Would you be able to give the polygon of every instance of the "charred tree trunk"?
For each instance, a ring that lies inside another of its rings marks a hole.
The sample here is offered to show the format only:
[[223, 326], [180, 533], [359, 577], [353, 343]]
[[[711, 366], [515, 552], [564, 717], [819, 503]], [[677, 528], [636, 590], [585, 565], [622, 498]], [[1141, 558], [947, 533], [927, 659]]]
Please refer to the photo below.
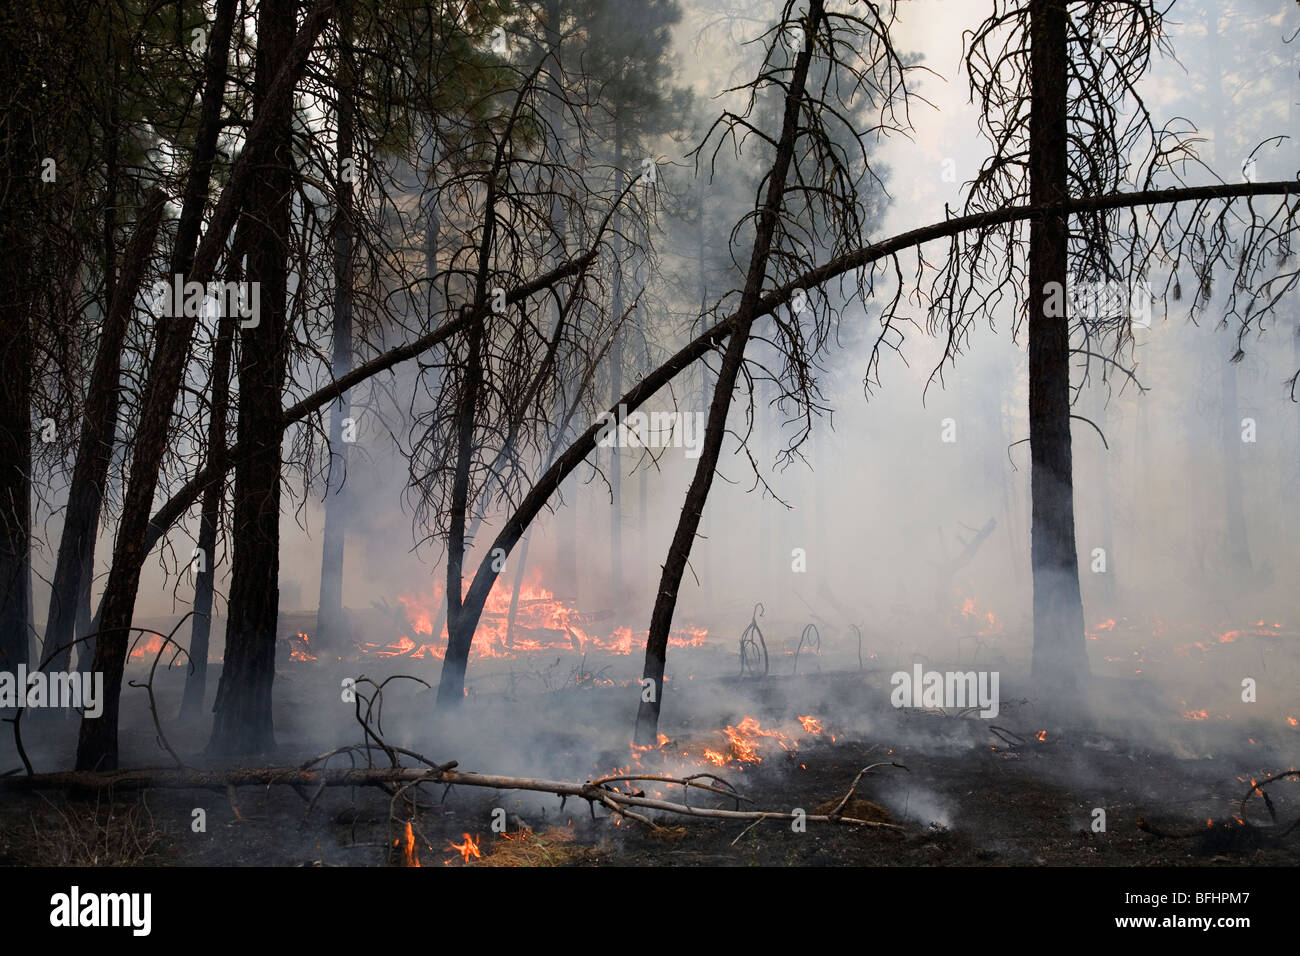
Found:
[[452, 493], [451, 518], [446, 569], [446, 595], [448, 644], [439, 683], [438, 702], [440, 706], [453, 703], [465, 694], [464, 681], [470, 648], [479, 616], [463, 606], [463, 566], [466, 542], [465, 532], [471, 459], [473, 455], [474, 421], [478, 392], [483, 373], [481, 358], [483, 331], [481, 322], [476, 322], [468, 331], [468, 355], [465, 366], [458, 412], [458, 444], [457, 465]]
[[[1058, 304], [1065, 298], [1068, 256], [1068, 215], [1063, 209], [1031, 220], [1029, 263], [1029, 416], [1031, 459], [1031, 562], [1033, 577], [1034, 640], [1032, 660], [1032, 676], [1062, 693], [1072, 694], [1088, 670], [1074, 522], [1070, 421], [1070, 336], [1068, 306], [1048, 311], [1049, 283], [1059, 283]], [[1031, 86], [1030, 153], [1031, 206], [1065, 202], [1068, 198], [1067, 157], [1067, 13], [1065, 0], [1031, 0]]]
[[[149, 547], [150, 509], [166, 448], [173, 407], [181, 383], [196, 318], [183, 316], [162, 320], [140, 409], [130, 472], [109, 575], [101, 605], [94, 669], [104, 674], [104, 706], [100, 718], [82, 717], [76, 768], [90, 770], [116, 769], [118, 754], [117, 723], [129, 633], [141, 571]], [[189, 273], [189, 280], [203, 284], [212, 278], [252, 179], [253, 161], [268, 162], [267, 135], [284, 124], [275, 122], [292, 110], [293, 90], [317, 38], [330, 19], [329, 0], [320, 0], [294, 41], [291, 55], [284, 59], [260, 120], [255, 118], [244, 151], [235, 165], [192, 260], [180, 238], [187, 228], [198, 232], [202, 219], [202, 204], [190, 222], [182, 216], [172, 260], [172, 275]], [[206, 193], [206, 177], [192, 166], [186, 185], [186, 198]], [[215, 58], [214, 47], [209, 47], [209, 68]], [[290, 9], [287, 22], [292, 26], [294, 13]]]
[[[33, 226], [37, 213], [40, 163], [36, 154], [34, 130], [38, 95], [34, 79], [16, 88], [20, 106], [0, 129], [0, 147], [3, 151], [4, 175], [3, 205], [0, 209], [0, 290], [0, 670], [13, 671], [29, 662], [30, 607], [29, 603], [31, 508], [31, 391], [32, 347], [31, 312], [34, 300], [32, 268]], [[0, 28], [7, 39], [32, 28], [16, 22], [17, 8], [0, 16]], [[24, 106], [31, 115], [19, 115]]]
[[[279, 115], [249, 194], [249, 212], [240, 227], [247, 231], [249, 253], [245, 280], [259, 285], [260, 311], [255, 324], [243, 330], [238, 366], [239, 380], [238, 426], [241, 439], [253, 442], [256, 451], [236, 465], [232, 531], [232, 572], [224, 662], [217, 693], [209, 752], [220, 754], [253, 754], [274, 748], [271, 696], [274, 674], [278, 603], [282, 393], [287, 367], [287, 286], [290, 249], [290, 203], [293, 186], [291, 113]], [[266, 109], [267, 93], [279, 64], [286, 58], [292, 41], [296, 0], [263, 0], [259, 11], [254, 114]]]
[[[191, 669], [187, 675], [180, 716], [184, 720], [196, 720], [201, 716], [206, 690], [206, 676], [215, 588], [216, 548], [227, 483], [223, 474], [205, 489], [202, 502], [198, 546], [205, 562], [197, 577], [195, 587], [194, 614], [189, 651]], [[219, 320], [210, 385], [208, 454], [211, 461], [224, 457], [227, 439], [231, 365], [235, 333], [234, 315], [222, 315]], [[227, 272], [228, 281], [243, 281], [241, 262], [245, 246], [243, 230], [238, 230], [232, 251], [230, 267]]]
[[[55, 671], [66, 668], [69, 656], [65, 647], [90, 624], [89, 601], [97, 529], [111, 460], [119, 406], [120, 351], [157, 228], [140, 229], [149, 225], [147, 209], [126, 256], [121, 293], [106, 296], [109, 308], [88, 391], [82, 431], [55, 570], [45, 637], [47, 666]], [[184, 253], [185, 270], [192, 259], [199, 235], [203, 207], [220, 132], [222, 97], [236, 6], [235, 0], [222, 0], [217, 6], [206, 69], [204, 94], [193, 159], [176, 240], [176, 251]], [[89, 664], [94, 651], [94, 640], [81, 645], [77, 665]], [[106, 258], [112, 242], [106, 237]], [[109, 142], [116, 145], [116, 135]]]
[[774, 235], [793, 158], [801, 105], [816, 35], [824, 15], [823, 0], [811, 0], [807, 17], [809, 41], [800, 48], [785, 96], [782, 128], [768, 182], [768, 188], [759, 219], [742, 297], [714, 389], [701, 454], [684, 503], [661, 576], [647, 638], [643, 680], [652, 682], [651, 693], [643, 692], [636, 723], [634, 743], [647, 746], [656, 742], [662, 699], [667, 642], [678, 593], [716, 468], [736, 383], [754, 320], [757, 316]]
[[120, 363], [122, 347], [158, 231], [167, 196], [160, 190], [154, 190], [142, 211], [125, 254], [124, 269], [104, 321], [84, 407], [82, 425], [53, 581], [42, 656], [42, 666], [52, 671], [62, 671], [68, 668], [83, 585], [88, 585], [93, 566], [94, 544], [111, 460], [118, 415]]
[[[338, 164], [338, 207], [334, 222], [334, 267], [335, 293], [333, 331], [333, 375], [338, 379], [352, 369], [352, 325], [353, 303], [352, 287], [353, 203], [352, 170], [354, 143], [352, 73], [348, 10], [341, 9], [339, 78], [337, 82], [338, 112], [337, 160]], [[323, 646], [339, 646], [350, 632], [343, 608], [343, 582], [346, 524], [350, 505], [344, 488], [348, 461], [348, 445], [344, 438], [344, 421], [351, 416], [349, 392], [340, 396], [331, 413], [330, 449], [331, 461], [328, 480], [317, 626], [317, 635]]]

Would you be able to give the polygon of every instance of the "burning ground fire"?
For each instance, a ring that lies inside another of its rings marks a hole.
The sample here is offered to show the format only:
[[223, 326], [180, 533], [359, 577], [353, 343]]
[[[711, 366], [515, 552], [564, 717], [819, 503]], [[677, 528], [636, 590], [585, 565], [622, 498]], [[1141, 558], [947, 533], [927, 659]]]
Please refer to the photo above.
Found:
[[[482, 855], [478, 839], [468, 833], [462, 833], [463, 842], [458, 844], [453, 842], [449, 843], [448, 850], [460, 853], [463, 863], [468, 863], [472, 860], [481, 859]], [[452, 861], [448, 860], [443, 863], [448, 864]]]
[[[602, 637], [599, 627], [612, 616], [612, 611], [585, 613], [541, 584], [541, 571], [535, 571], [521, 588], [512, 614], [512, 595], [509, 587], [496, 588], [490, 593], [472, 644], [471, 660], [509, 659], [540, 652], [604, 653], [623, 657], [644, 648], [645, 632], [618, 625]], [[442, 601], [442, 590], [436, 587], [430, 596], [398, 595], [398, 608], [388, 609], [401, 636], [391, 642], [365, 641], [358, 644], [357, 657], [421, 659], [444, 659], [446, 650], [446, 628], [439, 623], [439, 635], [432, 634]], [[670, 647], [701, 647], [706, 643], [707, 629], [690, 626], [674, 629], [668, 641]], [[290, 658], [296, 661], [315, 661], [308, 634], [298, 632]]]
[[608, 777], [646, 772], [642, 765], [643, 755], [654, 753], [660, 760], [681, 771], [720, 768], [744, 771], [745, 766], [757, 766], [767, 758], [782, 752], [793, 760], [799, 750], [799, 737], [823, 737], [833, 743], [836, 735], [825, 733], [820, 719], [811, 715], [796, 717], [797, 725], [789, 727], [790, 733], [764, 728], [758, 718], [749, 716], [699, 738], [675, 741], [660, 732], [656, 745], [641, 747], [632, 744], [630, 763], [608, 772]]

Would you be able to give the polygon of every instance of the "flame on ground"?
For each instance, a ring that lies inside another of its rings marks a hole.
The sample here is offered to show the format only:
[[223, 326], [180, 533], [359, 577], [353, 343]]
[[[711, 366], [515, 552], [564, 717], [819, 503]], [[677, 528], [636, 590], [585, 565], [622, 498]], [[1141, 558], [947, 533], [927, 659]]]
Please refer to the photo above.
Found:
[[481, 859], [481, 853], [478, 840], [474, 837], [467, 833], [462, 833], [464, 843], [457, 844], [453, 842], [449, 843], [449, 849], [460, 853], [462, 858], [462, 862], [467, 863], [472, 859]]
[[395, 845], [400, 847], [402, 854], [402, 866], [407, 867], [421, 867], [416, 845], [415, 838], [411, 821], [406, 821], [403, 836], [395, 841]]
[[137, 646], [130, 654], [131, 659], [137, 661], [150, 661], [163, 649], [163, 638], [156, 634], [151, 634], [145, 642]]
[[796, 718], [800, 723], [806, 732], [816, 735], [822, 733], [822, 728], [820, 720], [811, 716], [797, 716]]
[[[629, 655], [644, 647], [647, 632], [619, 626], [603, 637], [593, 629], [609, 616], [609, 612], [585, 613], [541, 584], [542, 572], [535, 568], [521, 588], [515, 601], [511, 585], [494, 586], [485, 604], [470, 652], [471, 659], [513, 658], [532, 652], [570, 651], [584, 653], [599, 651], [620, 656]], [[408, 632], [389, 643], [363, 642], [358, 649], [365, 656], [445, 659], [447, 635], [445, 626], [440, 625], [438, 635], [433, 634], [433, 622], [439, 615], [444, 590], [436, 585], [430, 595], [399, 595], [397, 599], [402, 608]], [[707, 629], [684, 625], [674, 630], [667, 639], [670, 647], [701, 647], [707, 640]]]
[[296, 661], [317, 661], [317, 656], [311, 653], [309, 647], [309, 634], [302, 632], [297, 632], [295, 643], [301, 643], [301, 647], [292, 647], [290, 653], [290, 659]]

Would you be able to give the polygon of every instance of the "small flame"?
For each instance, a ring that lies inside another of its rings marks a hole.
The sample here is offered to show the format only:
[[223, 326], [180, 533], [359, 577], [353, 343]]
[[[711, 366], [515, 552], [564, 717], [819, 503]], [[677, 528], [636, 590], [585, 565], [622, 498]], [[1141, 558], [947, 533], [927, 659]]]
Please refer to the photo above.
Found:
[[1046, 740], [1047, 734], [1046, 730], [1040, 730], [1036, 735], [1036, 739], [1041, 742], [1045, 742]]
[[805, 732], [815, 735], [822, 733], [822, 726], [820, 720], [811, 716], [796, 716], [802, 726]]
[[311, 653], [309, 647], [309, 634], [299, 631], [296, 635], [296, 640], [300, 642], [302, 646], [292, 648], [290, 654], [290, 660], [308, 662], [317, 660], [317, 656]]
[[478, 842], [474, 837], [467, 833], [462, 833], [464, 842], [460, 844], [454, 843], [449, 843], [449, 849], [453, 850], [461, 854], [463, 862], [467, 863], [472, 859], [481, 859], [481, 853]]
[[163, 639], [159, 636], [155, 634], [149, 636], [148, 640], [130, 653], [130, 658], [134, 660], [151, 660], [163, 649]]
[[395, 846], [400, 846], [402, 853], [402, 866], [407, 867], [417, 867], [421, 866], [416, 846], [412, 823], [407, 820], [403, 836], [395, 841]]

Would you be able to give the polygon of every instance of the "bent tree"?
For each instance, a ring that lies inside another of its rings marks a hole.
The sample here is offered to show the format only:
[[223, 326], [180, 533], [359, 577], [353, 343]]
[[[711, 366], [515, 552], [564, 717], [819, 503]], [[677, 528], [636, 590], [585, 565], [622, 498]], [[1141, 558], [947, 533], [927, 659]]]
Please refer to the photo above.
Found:
[[[888, 41], [889, 25], [872, 6], [871, 19], [826, 10], [822, 0], [811, 0], [806, 15], [797, 17], [793, 3], [786, 4], [780, 24], [771, 32], [763, 70], [749, 86], [748, 106], [742, 115], [728, 114], [710, 131], [744, 139], [750, 132], [776, 146], [764, 181], [765, 195], [754, 220], [754, 237], [739, 305], [730, 323], [727, 345], [715, 382], [702, 447], [664, 565], [649, 626], [634, 743], [644, 746], [656, 741], [668, 637], [681, 583], [719, 459], [733, 397], [765, 285], [812, 265], [806, 258], [811, 249], [841, 251], [858, 241], [866, 214], [865, 198], [859, 192], [869, 176], [860, 130], [849, 130], [856, 147], [852, 153], [839, 145], [829, 127], [843, 116], [853, 96], [867, 89], [873, 101], [892, 113], [898, 93], [906, 94], [903, 84], [905, 67]], [[769, 83], [784, 91], [779, 134], [764, 133], [754, 125], [755, 105]], [[787, 356], [801, 355], [806, 338], [817, 339], [820, 329], [798, 329], [802, 317], [790, 315]], [[793, 65], [782, 65], [792, 33], [796, 38]], [[819, 60], [821, 82], [810, 87], [810, 72], [814, 59]], [[799, 380], [805, 398], [810, 398], [811, 384], [806, 377]]]

